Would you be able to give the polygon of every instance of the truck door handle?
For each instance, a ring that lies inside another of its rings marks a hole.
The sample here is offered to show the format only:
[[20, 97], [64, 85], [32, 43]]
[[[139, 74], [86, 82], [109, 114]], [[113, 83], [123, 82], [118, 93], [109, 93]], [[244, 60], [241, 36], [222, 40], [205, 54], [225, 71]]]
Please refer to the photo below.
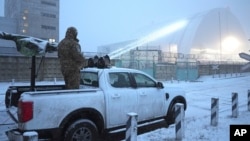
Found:
[[120, 98], [121, 97], [120, 94], [116, 94], [118, 93], [114, 94], [113, 93], [112, 98], [116, 99], [114, 98]]

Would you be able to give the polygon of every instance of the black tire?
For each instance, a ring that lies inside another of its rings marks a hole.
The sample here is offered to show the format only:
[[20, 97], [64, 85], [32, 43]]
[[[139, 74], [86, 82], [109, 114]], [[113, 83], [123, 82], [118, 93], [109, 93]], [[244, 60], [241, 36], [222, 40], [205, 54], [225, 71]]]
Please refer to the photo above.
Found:
[[[176, 114], [175, 113], [175, 106], [177, 103], [181, 103], [184, 104], [182, 102], [174, 101], [171, 103], [169, 110], [168, 108], [168, 112], [167, 115], [165, 119], [168, 126], [175, 123]], [[185, 110], [184, 113], [185, 115]]]
[[8, 92], [10, 91], [6, 92], [5, 97], [5, 107], [8, 108], [10, 107], [10, 92]]
[[166, 120], [167, 125], [171, 125], [171, 124], [175, 123], [175, 104], [177, 103], [173, 102], [175, 103], [171, 103], [170, 108], [168, 110], [167, 115], [165, 120]]
[[68, 128], [65, 133], [65, 136], [64, 141], [97, 141], [99, 137], [97, 128], [95, 124], [90, 120], [86, 119], [80, 119], [71, 124]]

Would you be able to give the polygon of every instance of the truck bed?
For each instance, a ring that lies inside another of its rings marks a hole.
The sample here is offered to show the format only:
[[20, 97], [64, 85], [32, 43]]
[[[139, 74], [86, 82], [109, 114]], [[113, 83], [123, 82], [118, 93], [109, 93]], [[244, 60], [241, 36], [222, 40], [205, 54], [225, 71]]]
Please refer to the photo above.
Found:
[[[30, 86], [11, 86], [7, 89], [5, 97], [5, 104], [6, 108], [13, 107], [11, 106], [17, 107], [18, 103], [18, 101], [20, 97], [23, 92], [27, 92], [31, 91]], [[65, 85], [39, 85], [35, 86], [35, 91], [44, 91], [57, 90], [61, 90], [65, 89]]]

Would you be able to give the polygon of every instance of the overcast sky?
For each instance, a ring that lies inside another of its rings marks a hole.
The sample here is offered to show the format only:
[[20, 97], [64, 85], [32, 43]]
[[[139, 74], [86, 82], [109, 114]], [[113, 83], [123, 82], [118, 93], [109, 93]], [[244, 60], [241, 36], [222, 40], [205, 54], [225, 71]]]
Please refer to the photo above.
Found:
[[[250, 38], [250, 0], [174, 0], [124, 0], [76, 0], [72, 1], [64, 0], [60, 0], [60, 40], [64, 37], [66, 28], [74, 25], [78, 30], [80, 43], [83, 48], [83, 51], [96, 51], [96, 47], [98, 46], [120, 42], [138, 38], [144, 36], [163, 25], [184, 18], [188, 17], [201, 12], [215, 8], [220, 8], [229, 7], [234, 15], [239, 19], [248, 38]], [[0, 0], [0, 15], [3, 16], [3, 4], [4, 0]]]

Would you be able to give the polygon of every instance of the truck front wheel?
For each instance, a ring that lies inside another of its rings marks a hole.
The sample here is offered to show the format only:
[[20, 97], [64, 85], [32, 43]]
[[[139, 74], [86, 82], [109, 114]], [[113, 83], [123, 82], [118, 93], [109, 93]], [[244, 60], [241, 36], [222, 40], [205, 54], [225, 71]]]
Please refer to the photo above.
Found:
[[168, 110], [166, 118], [165, 118], [167, 125], [170, 125], [174, 123], [175, 121], [175, 104], [177, 103], [174, 102], [172, 103], [171, 104], [169, 110]]
[[87, 119], [81, 119], [76, 121], [68, 127], [68, 128], [65, 133], [65, 141], [97, 141], [98, 139], [98, 131], [96, 125], [91, 121]]
[[176, 119], [175, 110], [175, 105], [178, 103], [180, 103], [184, 104], [184, 102], [180, 100], [176, 100], [172, 102], [171, 103], [169, 109], [167, 113], [167, 115], [165, 119], [167, 124], [167, 125], [171, 125], [171, 124], [175, 123], [175, 117]]

